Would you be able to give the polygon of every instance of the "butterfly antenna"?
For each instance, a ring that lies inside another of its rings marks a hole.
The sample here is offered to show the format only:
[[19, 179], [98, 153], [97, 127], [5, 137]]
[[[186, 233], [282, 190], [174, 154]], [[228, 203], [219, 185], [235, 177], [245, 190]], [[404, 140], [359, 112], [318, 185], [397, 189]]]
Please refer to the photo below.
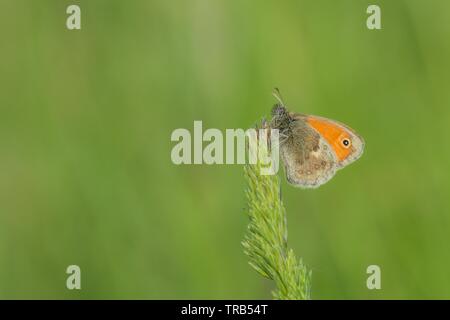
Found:
[[283, 100], [279, 89], [275, 87], [272, 93], [272, 94], [281, 105], [281, 106], [285, 106], [284, 102]]

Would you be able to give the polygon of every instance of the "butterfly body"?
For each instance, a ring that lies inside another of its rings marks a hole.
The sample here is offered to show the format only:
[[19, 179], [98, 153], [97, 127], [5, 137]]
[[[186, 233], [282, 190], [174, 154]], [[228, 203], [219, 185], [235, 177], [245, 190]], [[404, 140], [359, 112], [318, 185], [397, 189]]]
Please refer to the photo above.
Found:
[[337, 121], [321, 117], [290, 112], [285, 107], [283, 104], [277, 104], [273, 110], [272, 114], [271, 127], [280, 130], [280, 153], [285, 169], [286, 175], [288, 182], [296, 186], [304, 188], [316, 188], [327, 182], [335, 175], [336, 171], [355, 161], [362, 155], [364, 147], [364, 140], [351, 128]]

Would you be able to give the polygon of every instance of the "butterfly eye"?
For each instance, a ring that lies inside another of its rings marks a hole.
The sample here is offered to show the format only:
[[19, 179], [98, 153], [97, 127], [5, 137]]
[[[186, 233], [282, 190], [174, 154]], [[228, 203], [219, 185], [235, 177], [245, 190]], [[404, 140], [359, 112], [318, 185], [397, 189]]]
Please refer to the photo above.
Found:
[[352, 142], [348, 139], [346, 138], [342, 140], [342, 145], [346, 148], [350, 147], [351, 143]]

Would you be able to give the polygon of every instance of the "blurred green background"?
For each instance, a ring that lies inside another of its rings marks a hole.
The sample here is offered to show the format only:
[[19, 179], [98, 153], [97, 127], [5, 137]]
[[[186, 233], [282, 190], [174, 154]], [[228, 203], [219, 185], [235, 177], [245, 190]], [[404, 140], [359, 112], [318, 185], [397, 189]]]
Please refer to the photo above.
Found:
[[[349, 124], [367, 140], [363, 157], [318, 190], [300, 190], [287, 185], [283, 177], [283, 196], [288, 212], [289, 244], [313, 272], [312, 299], [450, 298], [450, 189], [448, 129], [450, 125], [450, 2], [445, 0], [372, 1], [358, 0], [259, 1], [253, 0], [127, 1], [0, 0], [0, 227], [0, 298], [55, 298], [246, 299], [271, 298], [272, 283], [259, 277], [248, 265], [240, 244], [246, 228], [243, 166], [173, 165], [170, 158], [172, 131], [177, 128], [193, 128], [193, 120], [203, 120], [204, 128], [248, 128], [269, 112], [274, 101], [270, 93], [275, 85], [280, 88], [288, 105], [295, 111], [329, 117]], [[82, 31], [66, 30], [66, 6], [78, 3], [82, 12]], [[66, 290], [66, 269], [72, 263], [82, 267], [82, 291]], [[382, 289], [371, 291], [366, 288], [366, 268], [373, 263], [382, 267]], [[373, 31], [366, 29], [367, 5], [379, 4], [382, 11], [382, 30]]]

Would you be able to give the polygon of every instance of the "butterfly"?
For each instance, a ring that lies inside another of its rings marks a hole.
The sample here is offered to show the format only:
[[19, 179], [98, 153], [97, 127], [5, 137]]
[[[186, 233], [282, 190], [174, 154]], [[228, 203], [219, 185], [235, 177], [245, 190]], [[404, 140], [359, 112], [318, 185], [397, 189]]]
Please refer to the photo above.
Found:
[[346, 125], [337, 121], [318, 116], [289, 112], [282, 99], [279, 90], [275, 88], [274, 95], [278, 102], [272, 110], [272, 118], [270, 122], [270, 128], [279, 130], [280, 142], [279, 146], [280, 156], [284, 165], [287, 181], [292, 185], [303, 188], [316, 188], [326, 183], [334, 176], [337, 171], [360, 158], [363, 152], [365, 143], [362, 137]]

